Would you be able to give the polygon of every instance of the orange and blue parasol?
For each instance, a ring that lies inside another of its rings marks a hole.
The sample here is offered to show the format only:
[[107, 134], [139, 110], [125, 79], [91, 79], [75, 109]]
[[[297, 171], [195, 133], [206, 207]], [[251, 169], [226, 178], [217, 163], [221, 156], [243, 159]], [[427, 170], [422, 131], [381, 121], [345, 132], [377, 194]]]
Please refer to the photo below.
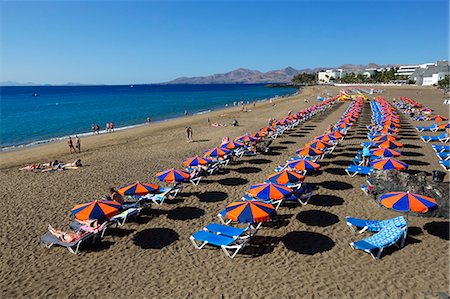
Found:
[[433, 198], [417, 194], [406, 192], [392, 192], [381, 195], [380, 199], [380, 203], [384, 206], [401, 212], [412, 212], [425, 213], [437, 209], [437, 203]]
[[305, 145], [316, 149], [321, 150], [331, 147], [332, 145], [322, 140], [317, 140], [310, 142]]
[[262, 200], [278, 200], [284, 198], [289, 195], [292, 194], [292, 190], [289, 188], [285, 186], [277, 184], [269, 183], [260, 183], [262, 184], [258, 184], [250, 186], [248, 194], [253, 197], [255, 197]]
[[300, 160], [295, 160], [287, 163], [286, 167], [290, 169], [292, 169], [302, 171], [315, 170], [319, 168], [320, 168], [320, 164], [310, 161], [312, 160], [304, 159], [298, 159]]
[[273, 205], [269, 203], [265, 203], [260, 201], [253, 200], [246, 201], [234, 202], [230, 204], [226, 207], [226, 218], [242, 223], [255, 223], [264, 222], [269, 220], [276, 215], [276, 211]]
[[324, 142], [326, 142], [335, 141], [339, 139], [339, 138], [336, 137], [331, 134], [326, 134], [319, 136], [314, 139], [319, 140], [320, 140]]
[[244, 135], [237, 138], [236, 137], [236, 141], [245, 142], [249, 142], [258, 140], [257, 138], [250, 136], [252, 135], [246, 134]]
[[182, 182], [186, 181], [190, 178], [190, 174], [189, 173], [185, 171], [172, 168], [158, 173], [156, 175], [157, 177], [160, 181], [172, 183], [177, 182]]
[[398, 152], [397, 151], [386, 148], [377, 148], [379, 149], [374, 149], [370, 151], [371, 155], [381, 157], [386, 157], [384, 158], [391, 157], [399, 157], [401, 154]]
[[107, 219], [112, 217], [118, 214], [122, 207], [120, 203], [116, 201], [106, 200], [96, 200], [88, 203], [80, 204], [76, 205], [71, 211], [75, 218], [82, 221], [87, 220], [95, 220], [93, 219], [102, 220]]
[[404, 170], [408, 168], [408, 164], [405, 163], [401, 161], [393, 159], [394, 158], [381, 158], [383, 159], [378, 159], [371, 162], [371, 166], [376, 169], [379, 170], [394, 170], [392, 169], [399, 170]]
[[441, 124], [437, 127], [439, 127], [439, 129], [446, 129], [450, 128], [450, 123], [443, 123], [445, 124]]
[[183, 164], [186, 166], [193, 166], [206, 165], [210, 163], [211, 161], [210, 159], [201, 157], [199, 156], [196, 156], [189, 158], [183, 161]]
[[379, 136], [378, 136], [374, 138], [374, 141], [395, 141], [399, 138], [389, 134], [384, 134]]
[[243, 145], [244, 147], [244, 144], [236, 141], [232, 141], [225, 143], [220, 146], [221, 148], [225, 148], [226, 149], [231, 150], [242, 147]]
[[313, 156], [322, 155], [323, 153], [324, 152], [320, 150], [313, 147], [308, 146], [303, 148], [302, 148], [296, 151], [296, 154], [306, 157], [304, 156]]
[[159, 191], [159, 186], [155, 184], [146, 183], [142, 183], [138, 181], [138, 182], [120, 188], [117, 192], [122, 195], [137, 196], [142, 196], [151, 193], [158, 193]]
[[272, 174], [273, 175], [268, 176], [268, 181], [269, 181], [276, 184], [283, 184], [294, 183], [303, 182], [305, 178], [304, 176], [297, 172], [288, 170], [284, 170], [284, 171]]
[[400, 143], [395, 141], [379, 141], [374, 143], [374, 146], [382, 148], [385, 148], [394, 149], [403, 147], [403, 144]]
[[222, 148], [211, 148], [213, 149], [206, 150], [204, 153], [204, 155], [208, 157], [215, 158], [222, 157], [228, 154], [229, 154], [229, 150]]
[[447, 117], [436, 115], [438, 116], [434, 116], [429, 119], [432, 120], [433, 120], [437, 122], [446, 121], [449, 119]]

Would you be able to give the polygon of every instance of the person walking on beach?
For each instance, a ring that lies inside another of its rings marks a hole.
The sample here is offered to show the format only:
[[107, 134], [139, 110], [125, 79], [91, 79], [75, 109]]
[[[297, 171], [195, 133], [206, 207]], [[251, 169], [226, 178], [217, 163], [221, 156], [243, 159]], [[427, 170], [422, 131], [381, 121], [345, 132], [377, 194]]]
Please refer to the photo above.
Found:
[[75, 152], [75, 148], [74, 147], [72, 137], [71, 139], [70, 135], [67, 141], [67, 142], [69, 149], [70, 153]]
[[187, 141], [190, 142], [192, 141], [192, 129], [189, 125], [187, 128], [186, 126], [186, 133]]
[[187, 117], [188, 115], [188, 111], [186, 109], [184, 112], [184, 116]]
[[76, 137], [76, 142], [75, 146], [77, 151], [78, 149], [78, 152], [81, 152], [81, 148], [80, 139], [77, 135]]
[[109, 125], [110, 132], [114, 132], [114, 123], [112, 122], [110, 122]]
[[99, 132], [100, 128], [98, 124], [95, 124], [95, 130], [97, 135], [99, 135]]
[[110, 124], [111, 123], [107, 122], [106, 123], [105, 129], [106, 133], [109, 133], [110, 129]]
[[151, 120], [149, 115], [147, 118], [147, 125], [150, 125]]
[[94, 124], [92, 124], [91, 129], [94, 136], [96, 132], [96, 125]]
[[207, 119], [208, 125], [211, 125], [211, 121], [209, 117]]

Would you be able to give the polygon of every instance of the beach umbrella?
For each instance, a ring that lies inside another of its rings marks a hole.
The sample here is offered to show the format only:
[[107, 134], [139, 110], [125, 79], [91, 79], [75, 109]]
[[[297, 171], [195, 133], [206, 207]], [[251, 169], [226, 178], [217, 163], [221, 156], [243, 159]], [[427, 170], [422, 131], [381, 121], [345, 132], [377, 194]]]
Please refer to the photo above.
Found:
[[388, 127], [384, 127], [383, 129], [378, 132], [381, 132], [383, 134], [387, 134], [398, 133], [399, 131], [400, 130]]
[[123, 196], [125, 195], [132, 196], [142, 196], [151, 193], [158, 193], [159, 191], [159, 186], [155, 184], [146, 183], [142, 183], [138, 181], [138, 182], [125, 186], [120, 188], [117, 192]]
[[374, 141], [394, 141], [398, 139], [399, 138], [389, 134], [384, 134], [379, 136], [378, 136], [374, 138]]
[[204, 155], [208, 157], [215, 158], [222, 157], [228, 154], [229, 152], [229, 150], [221, 148], [214, 148], [212, 149], [206, 150], [204, 153]]
[[104, 200], [96, 200], [91, 202], [77, 205], [73, 207], [71, 211], [75, 218], [82, 221], [87, 220], [95, 220], [93, 219], [101, 220], [105, 219], [110, 218], [118, 214], [121, 209], [121, 205], [118, 201]]
[[304, 156], [311, 156], [322, 155], [323, 153], [324, 152], [320, 150], [313, 147], [308, 146], [303, 148], [302, 148], [296, 151], [296, 154], [306, 157]]
[[370, 151], [371, 155], [375, 156], [384, 157], [399, 157], [401, 154], [399, 152], [386, 148], [377, 148], [379, 149], [374, 149]]
[[332, 145], [324, 141], [317, 140], [308, 143], [305, 145], [316, 149], [322, 150], [326, 148], [331, 147]]
[[294, 183], [303, 182], [305, 178], [304, 176], [297, 172], [288, 170], [284, 170], [281, 172], [275, 173], [269, 176], [268, 175], [268, 180], [273, 183], [279, 184], [283, 184]]
[[343, 132], [335, 131], [332, 133], [331, 134], [332, 136], [338, 139], [341, 139], [345, 136], [341, 133]]
[[450, 128], [450, 123], [446, 123], [442, 124], [438, 126], [440, 130], [441, 129], [446, 129]]
[[186, 166], [193, 166], [206, 165], [210, 163], [211, 161], [211, 159], [201, 157], [197, 155], [197, 156], [192, 157], [187, 159], [183, 161], [183, 164]]
[[250, 135], [255, 138], [260, 139], [266, 136], [267, 135], [263, 132], [259, 132], [261, 131], [257, 132]]
[[187, 180], [191, 177], [189, 173], [185, 171], [172, 168], [158, 173], [156, 175], [159, 180], [165, 182], [173, 183], [174, 182], [182, 182]]
[[265, 133], [269, 132], [273, 132], [276, 131], [273, 127], [269, 126], [268, 127], [264, 127], [260, 129], [261, 132], [265, 132]]
[[249, 142], [258, 140], [257, 139], [257, 138], [250, 136], [252, 135], [246, 134], [242, 136], [236, 138], [236, 141], [245, 142]]
[[437, 115], [439, 116], [434, 116], [429, 119], [432, 120], [437, 121], [435, 122], [447, 121], [448, 119], [447, 117], [441, 116]]
[[315, 170], [319, 168], [320, 168], [320, 164], [313, 162], [307, 159], [299, 159], [301, 160], [296, 160], [289, 162], [288, 162], [286, 167], [292, 169], [302, 171]]
[[244, 144], [236, 141], [232, 141], [225, 143], [220, 146], [221, 148], [225, 148], [226, 149], [231, 150], [242, 147], [243, 145], [244, 147]]
[[383, 159], [378, 159], [371, 162], [371, 166], [376, 169], [379, 170], [393, 170], [391, 169], [400, 170], [404, 170], [408, 168], [408, 164], [405, 163], [401, 161], [396, 160], [392, 158], [381, 158]]
[[374, 143], [374, 146], [382, 148], [385, 148], [394, 149], [403, 147], [403, 144], [400, 143], [395, 141], [379, 141]]
[[292, 193], [291, 189], [285, 186], [277, 184], [269, 183], [260, 183], [262, 184], [258, 184], [250, 186], [248, 194], [253, 197], [255, 197], [262, 200], [278, 200], [284, 198]]
[[233, 202], [226, 207], [226, 218], [242, 223], [255, 223], [264, 222], [269, 220], [276, 215], [275, 207], [271, 204], [256, 200], [250, 200], [246, 201]]
[[395, 210], [401, 212], [412, 212], [425, 213], [437, 209], [437, 203], [433, 198], [417, 194], [406, 192], [390, 192], [380, 196], [380, 203], [384, 206]]
[[326, 142], [335, 141], [339, 139], [340, 138], [335, 137], [331, 134], [326, 134], [316, 137], [316, 140], [320, 140], [324, 142]]

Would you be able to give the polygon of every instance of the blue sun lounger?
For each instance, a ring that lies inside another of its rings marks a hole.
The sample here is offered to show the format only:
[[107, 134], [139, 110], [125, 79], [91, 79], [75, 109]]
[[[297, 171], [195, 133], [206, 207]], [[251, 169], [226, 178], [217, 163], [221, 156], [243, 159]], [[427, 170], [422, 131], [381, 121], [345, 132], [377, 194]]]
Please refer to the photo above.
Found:
[[246, 245], [247, 245], [251, 238], [229, 237], [230, 236], [221, 235], [206, 231], [200, 230], [190, 236], [190, 239], [195, 248], [200, 249], [204, 248], [207, 244], [220, 248], [224, 251], [225, 255], [233, 259], [239, 251]]
[[429, 131], [435, 132], [436, 131], [439, 129], [438, 125], [434, 124], [433, 125], [426, 127], [428, 126], [416, 126], [415, 128], [418, 132]]
[[437, 153], [448, 152], [450, 152], [450, 146], [446, 145], [437, 145], [433, 144], [432, 147]]
[[[393, 223], [389, 223], [384, 227], [377, 233], [369, 237], [362, 240], [350, 243], [350, 246], [354, 249], [358, 249], [364, 251], [368, 253], [375, 259], [380, 259], [382, 253], [384, 249], [390, 246], [395, 245], [399, 247], [403, 247], [407, 232], [407, 227], [403, 228], [399, 228]], [[396, 243], [401, 240], [400, 246]]]
[[350, 165], [346, 170], [345, 168], [346, 173], [350, 176], [353, 177], [358, 174], [361, 175], [370, 175], [374, 170], [374, 168], [372, 167], [360, 166], [354, 165]]
[[450, 171], [450, 160], [447, 160], [443, 161], [439, 161], [440, 164], [444, 169], [448, 171], [449, 169]]
[[312, 187], [311, 186], [306, 184], [302, 184], [300, 188], [294, 190], [294, 193], [290, 196], [285, 199], [286, 202], [290, 202], [295, 201], [303, 205], [306, 205], [310, 199], [313, 193]]
[[450, 152], [444, 152], [440, 153], [437, 153], [437, 157], [438, 156], [440, 160], [446, 161], [450, 159]]
[[213, 223], [211, 223], [206, 226], [202, 229], [205, 231], [217, 234], [235, 238], [239, 237], [240, 238], [250, 237], [251, 236], [256, 232], [251, 225], [249, 225], [244, 228], [240, 228], [221, 224]]
[[379, 232], [383, 228], [390, 223], [392, 223], [396, 226], [403, 229], [403, 228], [407, 227], [407, 222], [403, 216], [399, 216], [391, 219], [381, 220], [369, 220], [357, 218], [350, 217], [346, 217], [346, 223], [354, 232], [363, 233], [364, 231]]
[[437, 136], [420, 136], [423, 141], [427, 143], [431, 142], [435, 142], [439, 141], [443, 143], [447, 143], [449, 140], [450, 139], [448, 135], [444, 132], [443, 133]]

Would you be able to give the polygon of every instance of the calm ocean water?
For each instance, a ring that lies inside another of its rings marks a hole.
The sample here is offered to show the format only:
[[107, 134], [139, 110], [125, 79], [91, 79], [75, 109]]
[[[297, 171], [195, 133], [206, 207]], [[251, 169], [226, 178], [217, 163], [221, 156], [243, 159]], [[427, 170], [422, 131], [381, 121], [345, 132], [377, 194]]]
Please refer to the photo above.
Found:
[[[241, 100], [246, 101], [261, 100], [293, 93], [297, 90], [290, 88], [268, 88], [260, 84], [245, 85], [241, 84], [215, 84], [213, 85], [164, 85], [106, 86], [37, 86], [15, 87], [0, 87], [1, 100], [0, 105], [0, 148], [4, 150], [12, 147], [42, 143], [70, 135], [89, 133], [93, 123], [99, 124], [101, 130], [105, 129], [105, 123], [110, 121], [114, 122], [116, 128], [132, 126], [145, 123], [147, 116], [151, 117], [152, 122], [183, 116], [185, 110], [193, 114], [224, 107], [226, 103], [232, 106], [233, 102]], [[38, 96], [32, 96], [35, 92]]]

